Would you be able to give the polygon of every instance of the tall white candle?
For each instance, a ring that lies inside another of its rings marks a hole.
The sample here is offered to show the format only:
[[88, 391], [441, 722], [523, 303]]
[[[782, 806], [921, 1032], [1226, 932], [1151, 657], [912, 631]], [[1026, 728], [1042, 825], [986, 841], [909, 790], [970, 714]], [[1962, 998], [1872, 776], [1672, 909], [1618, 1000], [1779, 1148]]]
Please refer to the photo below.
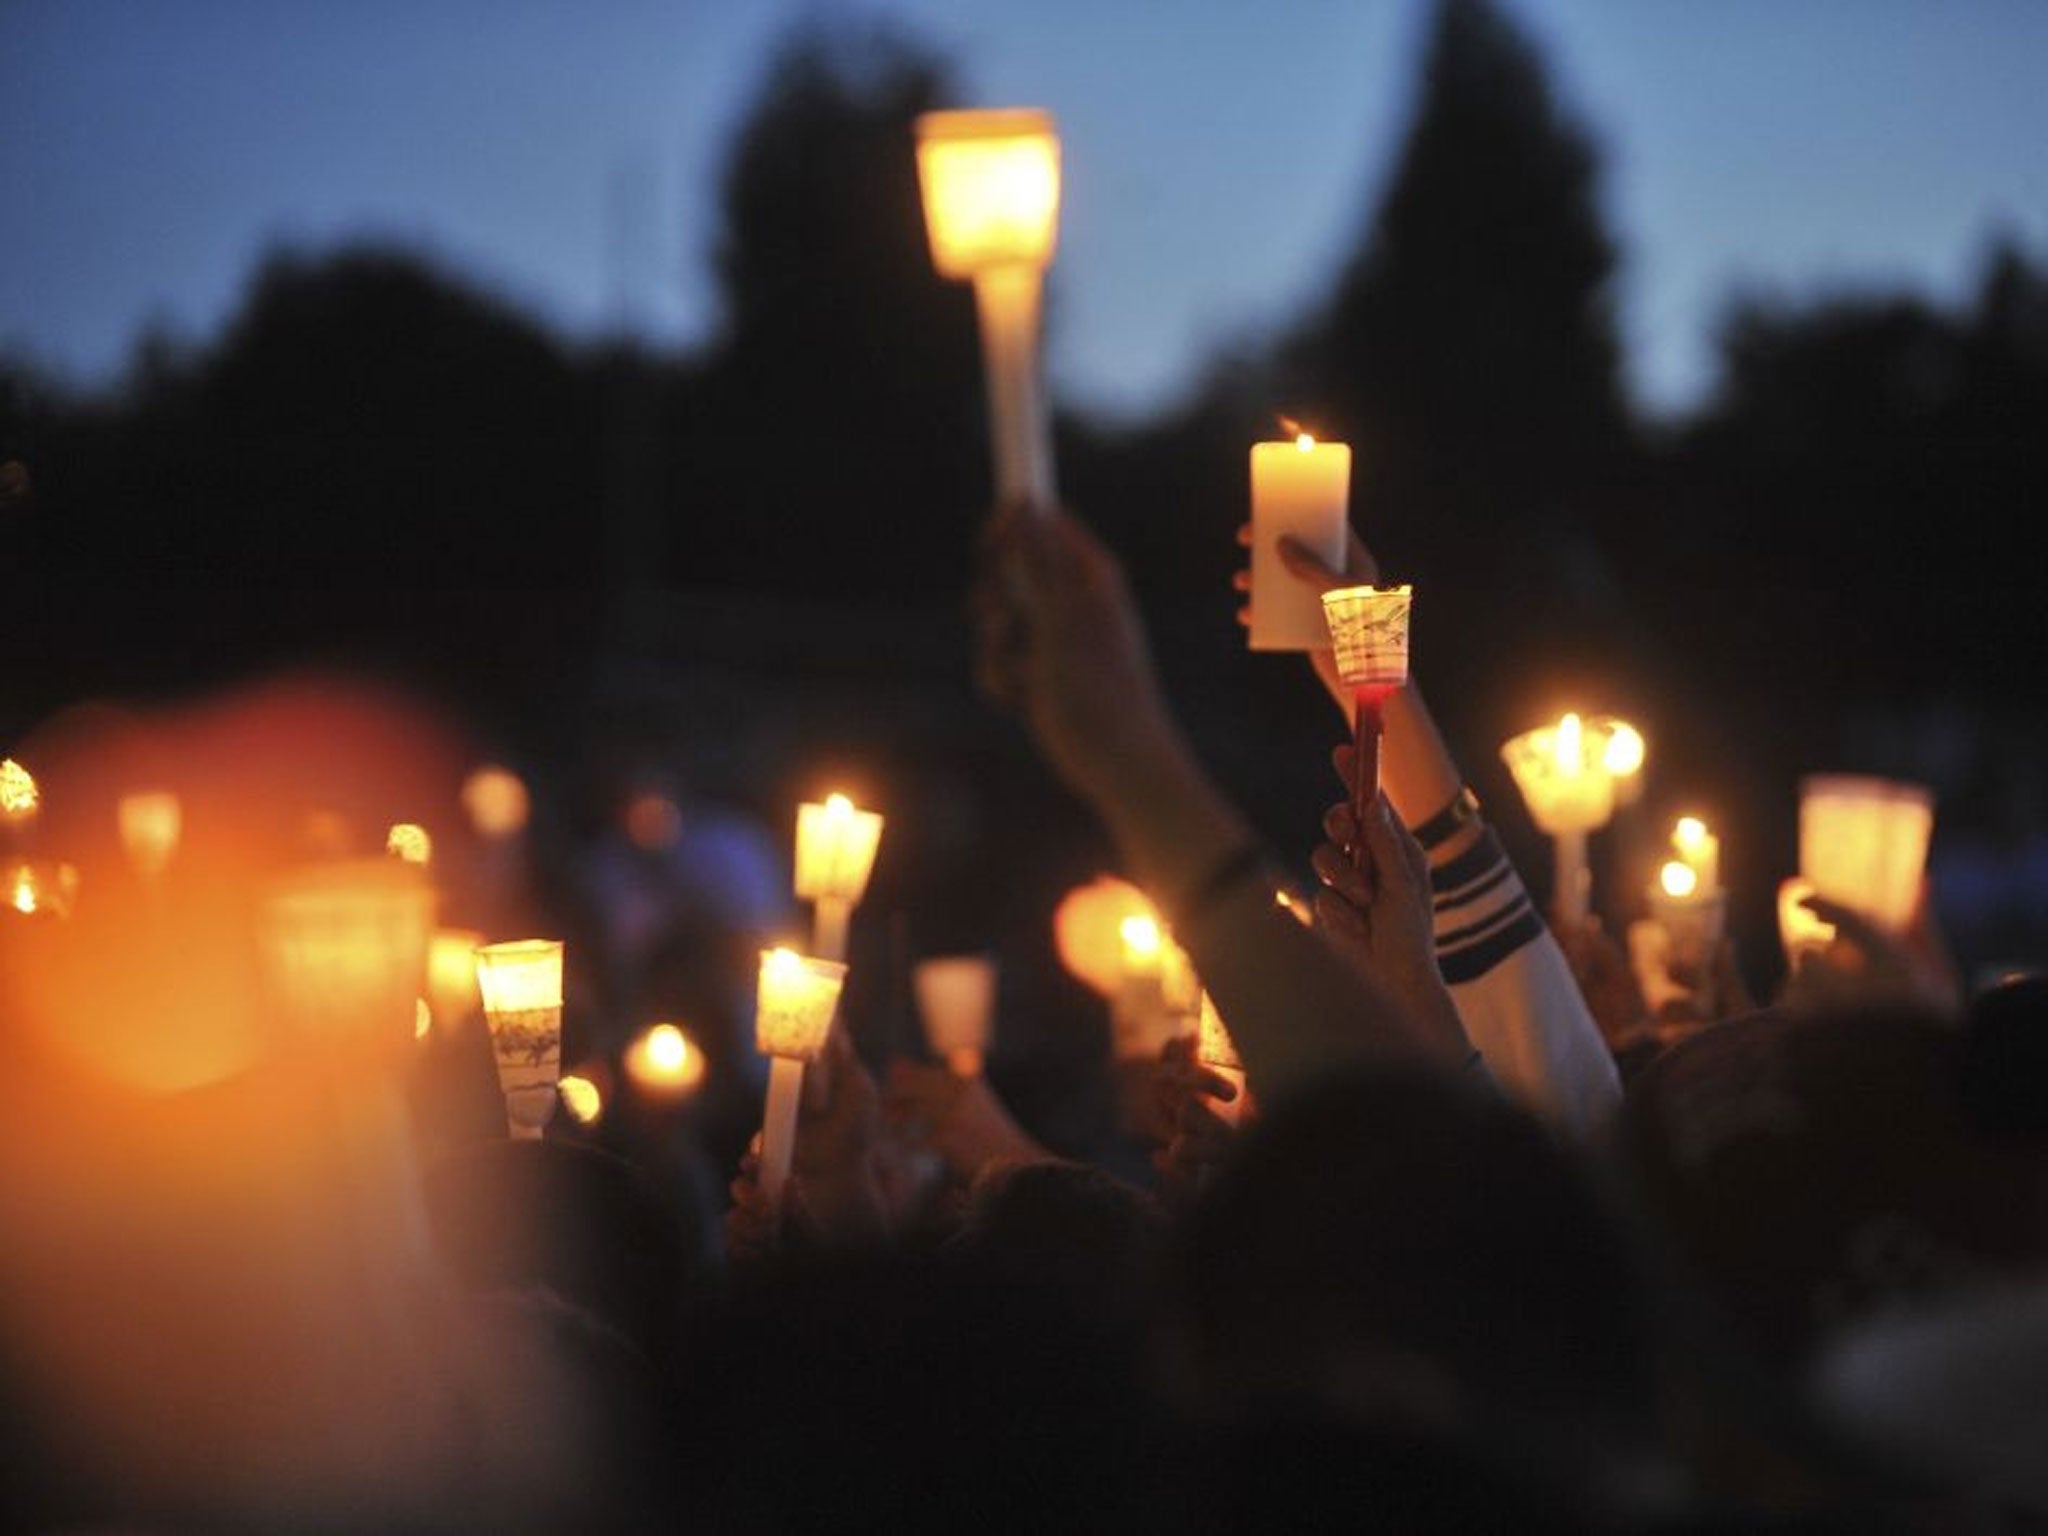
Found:
[[1291, 537], [1307, 546], [1335, 571], [1343, 569], [1352, 449], [1343, 443], [1320, 443], [1305, 433], [1291, 441], [1260, 442], [1251, 447], [1252, 513], [1250, 648], [1255, 651], [1307, 651], [1328, 645], [1328, 632], [1319, 593], [1295, 580], [1286, 570], [1277, 547], [1282, 537]]

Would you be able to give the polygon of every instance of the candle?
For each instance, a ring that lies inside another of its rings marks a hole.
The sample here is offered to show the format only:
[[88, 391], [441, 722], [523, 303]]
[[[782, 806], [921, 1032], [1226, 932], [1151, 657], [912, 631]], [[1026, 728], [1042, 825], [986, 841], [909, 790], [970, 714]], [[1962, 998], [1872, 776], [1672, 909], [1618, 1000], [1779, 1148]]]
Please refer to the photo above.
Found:
[[913, 986], [930, 1050], [960, 1077], [980, 1076], [989, 1044], [998, 976], [994, 961], [985, 956], [954, 956], [928, 959], [919, 963], [913, 971]]
[[1714, 946], [1720, 941], [1725, 925], [1725, 894], [1716, 886], [1709, 886], [1696, 865], [1681, 858], [1665, 861], [1649, 893], [1650, 912], [1665, 934], [1664, 956], [1667, 965], [1692, 970], [1700, 979], [1696, 992], [1706, 991], [1706, 971]]
[[772, 1058], [763, 1127], [760, 1178], [762, 1192], [772, 1202], [778, 1202], [792, 1165], [804, 1066], [817, 1058], [826, 1043], [847, 967], [832, 960], [798, 955], [785, 947], [762, 952], [758, 977], [756, 1035], [758, 1050]]
[[1697, 896], [1704, 899], [1720, 893], [1719, 868], [1719, 841], [1698, 817], [1684, 816], [1676, 821], [1671, 839], [1671, 846], [1677, 858], [1693, 875]]
[[146, 881], [161, 877], [175, 853], [181, 838], [182, 824], [181, 802], [177, 794], [167, 791], [143, 791], [122, 795], [117, 804], [117, 820], [122, 843], [135, 870]]
[[1120, 1059], [1152, 1059], [1171, 1033], [1174, 1023], [1166, 1002], [1165, 979], [1167, 943], [1161, 924], [1151, 916], [1133, 913], [1120, 921], [1121, 969], [1111, 1014], [1113, 1054]]
[[1359, 870], [1369, 872], [1370, 860], [1364, 831], [1379, 791], [1379, 751], [1382, 729], [1381, 707], [1386, 697], [1407, 682], [1412, 588], [1405, 585], [1391, 588], [1359, 586], [1322, 593], [1321, 603], [1339, 677], [1354, 699], [1354, 748], [1351, 806], [1357, 833], [1351, 855]]
[[267, 965], [283, 1011], [301, 1029], [315, 1036], [353, 1035], [410, 1041], [414, 1038], [418, 1000], [423, 986], [435, 895], [415, 868], [379, 858], [320, 863], [289, 873], [274, 884], [264, 903], [262, 936]]
[[1060, 191], [1060, 144], [1050, 115], [1036, 110], [926, 112], [916, 122], [918, 170], [931, 253], [941, 277], [974, 282], [981, 328], [998, 503], [1048, 507], [1055, 500], [1050, 435], [1038, 364], [1043, 272], [1053, 258], [1057, 240]]
[[654, 1023], [635, 1040], [625, 1055], [625, 1069], [636, 1085], [654, 1097], [676, 1099], [690, 1095], [701, 1085], [706, 1073], [706, 1063], [701, 1051], [676, 1024]]
[[553, 1112], [560, 1069], [564, 944], [557, 940], [530, 939], [482, 946], [474, 951], [477, 981], [491, 1037], [501, 1090], [505, 1098], [509, 1130], [514, 1139], [538, 1139]]
[[1823, 775], [1802, 780], [1800, 812], [1800, 872], [1818, 894], [1864, 913], [1896, 935], [1910, 928], [1918, 905], [1934, 811], [1933, 793], [1924, 786], [1870, 777]]
[[1315, 593], [1288, 573], [1277, 549], [1282, 537], [1293, 537], [1318, 555], [1333, 571], [1344, 568], [1351, 448], [1343, 443], [1320, 443], [1304, 432], [1290, 441], [1259, 442], [1250, 449], [1252, 524], [1249, 648], [1255, 651], [1309, 651], [1329, 644], [1324, 615]]
[[1227, 1123], [1234, 1126], [1240, 1123], [1248, 1103], [1247, 1077], [1244, 1066], [1222, 1018], [1206, 991], [1201, 994], [1196, 1055], [1203, 1066], [1230, 1082], [1237, 1092], [1230, 1101], [1211, 1098], [1213, 1111]]
[[1554, 726], [1539, 727], [1513, 738], [1502, 747], [1502, 755], [1537, 826], [1553, 838], [1556, 850], [1556, 903], [1561, 921], [1583, 924], [1590, 912], [1590, 879], [1586, 859], [1586, 834], [1604, 825], [1613, 815], [1615, 779], [1606, 762], [1607, 732], [1597, 728], [1589, 730], [1576, 713], [1568, 713]]
[[833, 793], [822, 803], [804, 803], [798, 808], [794, 885], [796, 897], [814, 901], [814, 950], [825, 959], [844, 960], [851, 911], [865, 893], [885, 820], [880, 814], [857, 809], [846, 795]]

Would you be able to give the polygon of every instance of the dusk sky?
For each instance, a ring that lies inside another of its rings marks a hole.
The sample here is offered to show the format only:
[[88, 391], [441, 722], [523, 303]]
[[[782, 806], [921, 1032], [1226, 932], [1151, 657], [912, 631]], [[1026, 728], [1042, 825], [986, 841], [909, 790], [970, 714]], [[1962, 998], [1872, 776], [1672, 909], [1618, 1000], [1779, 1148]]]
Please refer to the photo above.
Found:
[[[1062, 127], [1068, 185], [1049, 366], [1066, 403], [1122, 418], [1170, 404], [1217, 346], [1258, 337], [1314, 300], [1367, 219], [1407, 120], [1429, 8], [1425, 0], [1032, 0], [901, 0], [870, 6], [701, 0], [281, 3], [277, 0], [0, 0], [0, 348], [82, 384], [114, 379], [147, 321], [203, 343], [232, 310], [254, 264], [273, 241], [315, 250], [367, 234], [416, 245], [579, 338], [627, 323], [668, 344], [700, 340], [718, 324], [709, 264], [723, 156], [775, 42], [803, 17], [881, 17], [950, 57], [969, 103], [1050, 107]], [[1632, 385], [1650, 410], [1684, 411], [1712, 387], [1714, 324], [1736, 284], [1797, 299], [1835, 290], [1909, 287], [1944, 302], [1972, 292], [1994, 231], [2048, 258], [2048, 6], [2036, 0], [1502, 0], [1545, 50], [1559, 92], [1602, 143], [1606, 213], [1624, 254], [1619, 296]]]

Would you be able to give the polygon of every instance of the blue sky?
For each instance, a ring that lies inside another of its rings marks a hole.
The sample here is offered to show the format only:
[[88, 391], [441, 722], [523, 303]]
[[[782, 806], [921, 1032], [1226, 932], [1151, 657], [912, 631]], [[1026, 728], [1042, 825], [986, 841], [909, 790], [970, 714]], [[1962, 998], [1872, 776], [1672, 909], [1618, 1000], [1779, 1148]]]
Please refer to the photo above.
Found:
[[[1358, 233], [1400, 141], [1429, 12], [1426, 0], [901, 0], [862, 7], [792, 0], [462, 0], [317, 4], [288, 0], [0, 0], [0, 346], [84, 383], [115, 377], [145, 322], [203, 341], [231, 311], [253, 264], [274, 240], [316, 248], [366, 233], [419, 245], [579, 337], [627, 324], [673, 344], [701, 338], [718, 323], [708, 268], [721, 158], [776, 39], [804, 16], [883, 16], [950, 56], [972, 101], [1049, 106], [1061, 121], [1068, 183], [1050, 368], [1068, 403], [1123, 419], [1170, 404], [1215, 347], [1254, 338], [1312, 301]], [[1545, 49], [1559, 91], [1602, 141], [1606, 211], [1625, 258], [1619, 299], [1632, 386], [1652, 411], [1683, 411], [1712, 385], [1714, 322], [1736, 286], [1798, 299], [1841, 288], [1909, 287], [1945, 302], [1971, 292], [1994, 230], [2048, 258], [2047, 6], [2035, 0], [1502, 0]]]

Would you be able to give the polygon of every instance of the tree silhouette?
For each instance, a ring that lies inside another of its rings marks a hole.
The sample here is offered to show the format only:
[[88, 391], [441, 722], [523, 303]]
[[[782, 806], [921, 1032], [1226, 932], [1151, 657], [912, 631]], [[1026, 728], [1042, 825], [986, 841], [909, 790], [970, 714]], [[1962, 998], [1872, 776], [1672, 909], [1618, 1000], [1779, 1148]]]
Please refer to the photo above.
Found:
[[821, 592], [908, 594], [958, 590], [987, 483], [972, 295], [936, 277], [925, 244], [912, 141], [912, 119], [947, 99], [942, 68], [888, 33], [804, 29], [785, 44], [735, 145], [724, 190], [724, 234], [717, 256], [726, 321], [693, 398], [675, 487], [670, 567], [681, 579], [750, 581]]
[[1487, 0], [1442, 0], [1436, 12], [1417, 112], [1367, 240], [1345, 268], [1328, 307], [1291, 348], [1293, 364], [1315, 398], [1333, 403], [1367, 453], [1375, 519], [1397, 529], [1450, 515], [1461, 524], [1509, 525], [1597, 479], [1627, 431], [1608, 286], [1616, 258], [1597, 211], [1595, 150], [1554, 101], [1539, 54]]

